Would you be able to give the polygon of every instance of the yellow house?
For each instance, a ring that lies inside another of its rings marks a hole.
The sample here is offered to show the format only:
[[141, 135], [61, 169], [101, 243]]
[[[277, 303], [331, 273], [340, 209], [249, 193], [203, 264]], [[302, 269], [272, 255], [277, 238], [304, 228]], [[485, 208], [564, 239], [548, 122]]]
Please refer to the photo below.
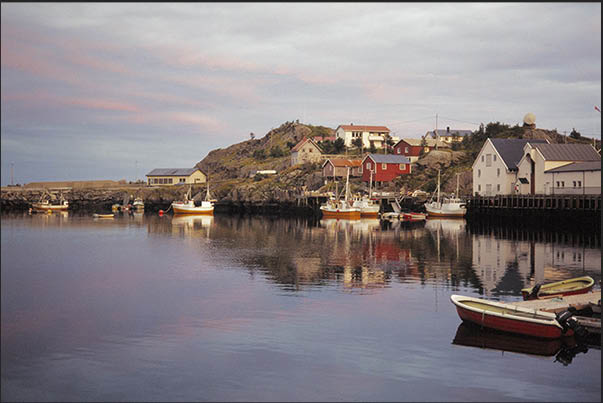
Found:
[[181, 184], [199, 184], [206, 183], [207, 179], [206, 174], [202, 172], [199, 168], [157, 168], [146, 174], [148, 186], [167, 186]]

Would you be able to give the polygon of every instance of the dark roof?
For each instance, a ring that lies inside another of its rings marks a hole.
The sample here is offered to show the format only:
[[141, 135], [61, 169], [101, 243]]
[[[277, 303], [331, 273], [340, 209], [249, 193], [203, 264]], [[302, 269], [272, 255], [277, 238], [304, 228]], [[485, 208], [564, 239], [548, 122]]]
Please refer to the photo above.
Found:
[[408, 157], [400, 155], [390, 154], [368, 154], [367, 156], [377, 163], [384, 163], [405, 164], [409, 164], [410, 160]]
[[148, 176], [188, 176], [198, 170], [201, 171], [197, 168], [157, 168], [145, 175]]
[[523, 156], [523, 149], [526, 143], [537, 144], [547, 144], [547, 141], [543, 139], [514, 139], [494, 138], [490, 138], [490, 140], [508, 168], [509, 170], [513, 170], [517, 169], [517, 165]]
[[584, 171], [594, 171], [601, 170], [601, 161], [589, 161], [587, 162], [579, 162], [571, 163], [567, 165], [547, 170], [548, 171], [544, 171], [548, 173], [557, 172], [561, 172]]
[[539, 144], [534, 146], [537, 149], [541, 152], [545, 160], [554, 161], [600, 161], [600, 156], [594, 148], [589, 144]]

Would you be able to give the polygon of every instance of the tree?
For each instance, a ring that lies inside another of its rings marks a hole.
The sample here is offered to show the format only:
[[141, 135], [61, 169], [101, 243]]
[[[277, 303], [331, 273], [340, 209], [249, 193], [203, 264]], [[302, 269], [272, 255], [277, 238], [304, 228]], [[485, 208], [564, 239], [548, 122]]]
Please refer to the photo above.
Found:
[[276, 158], [281, 157], [285, 155], [281, 148], [278, 146], [273, 146], [270, 151], [270, 156]]
[[352, 140], [352, 145], [354, 146], [361, 152], [363, 145], [363, 143], [362, 138], [359, 137]]
[[334, 153], [339, 154], [343, 152], [345, 148], [345, 143], [343, 139], [344, 138], [337, 138], [333, 143]]
[[571, 133], [570, 132], [570, 137], [574, 139], [580, 139], [581, 137], [581, 135], [574, 127]]
[[385, 138], [386, 136], [385, 143], [385, 154], [387, 154], [388, 150], [392, 148], [394, 144], [394, 142], [390, 135], [386, 133]]
[[253, 157], [258, 160], [263, 160], [267, 157], [266, 156], [264, 149], [257, 149], [259, 150], [255, 150], [253, 154]]
[[420, 143], [419, 157], [421, 158], [425, 153], [425, 149], [427, 146], [427, 142], [425, 137], [422, 137], [422, 139]]

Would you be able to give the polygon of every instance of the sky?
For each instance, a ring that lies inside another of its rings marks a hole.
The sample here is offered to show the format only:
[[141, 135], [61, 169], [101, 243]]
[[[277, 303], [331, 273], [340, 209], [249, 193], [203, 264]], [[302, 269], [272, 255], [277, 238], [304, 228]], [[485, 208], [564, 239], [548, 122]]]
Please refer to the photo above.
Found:
[[141, 179], [154, 168], [190, 168], [213, 150], [248, 140], [252, 131], [258, 139], [288, 120], [334, 128], [341, 124], [386, 125], [399, 138], [417, 138], [436, 127], [475, 130], [482, 123], [522, 124], [525, 113], [534, 113], [537, 127], [569, 133], [574, 128], [584, 136], [600, 138], [601, 117], [594, 107], [601, 107], [601, 3], [1, 3], [1, 185], [58, 180]]

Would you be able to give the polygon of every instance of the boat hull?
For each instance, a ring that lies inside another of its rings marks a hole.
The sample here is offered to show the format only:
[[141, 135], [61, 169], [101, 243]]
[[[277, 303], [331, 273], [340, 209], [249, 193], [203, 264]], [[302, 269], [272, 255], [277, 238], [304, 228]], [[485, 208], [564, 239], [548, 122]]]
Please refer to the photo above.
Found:
[[454, 295], [450, 298], [456, 307], [459, 317], [464, 321], [476, 324], [488, 328], [511, 333], [548, 339], [555, 339], [573, 334], [571, 330], [564, 334], [563, 330], [555, 319], [555, 315], [539, 311], [532, 311], [535, 318], [529, 318], [530, 310], [517, 308], [510, 305], [498, 303], [491, 303], [492, 309], [502, 310], [502, 314], [489, 311], [488, 309], [477, 309], [469, 306], [466, 302], [479, 301], [484, 305], [489, 305], [488, 301], [470, 298], [463, 300]]
[[445, 211], [433, 209], [426, 207], [426, 210], [428, 214], [428, 217], [464, 217], [466, 214], [466, 210], [464, 211]]
[[196, 209], [176, 207], [173, 207], [174, 214], [178, 214], [185, 215], [183, 214], [192, 215], [213, 215], [214, 210], [213, 207], [209, 208], [200, 208]]
[[361, 218], [378, 218], [378, 211], [362, 211], [360, 212]]
[[333, 210], [321, 209], [322, 215], [325, 218], [329, 218], [352, 219], [361, 219], [361, 212], [357, 210]]
[[401, 217], [403, 221], [414, 222], [426, 221], [427, 215], [419, 213], [403, 213]]
[[35, 203], [32, 205], [32, 209], [36, 211], [66, 211], [68, 210], [68, 206], [62, 205], [46, 205]]
[[541, 299], [583, 294], [591, 291], [594, 285], [594, 279], [588, 276], [585, 276], [542, 285], [537, 296], [531, 296], [531, 294], [533, 287], [521, 289], [523, 300], [535, 299]]

